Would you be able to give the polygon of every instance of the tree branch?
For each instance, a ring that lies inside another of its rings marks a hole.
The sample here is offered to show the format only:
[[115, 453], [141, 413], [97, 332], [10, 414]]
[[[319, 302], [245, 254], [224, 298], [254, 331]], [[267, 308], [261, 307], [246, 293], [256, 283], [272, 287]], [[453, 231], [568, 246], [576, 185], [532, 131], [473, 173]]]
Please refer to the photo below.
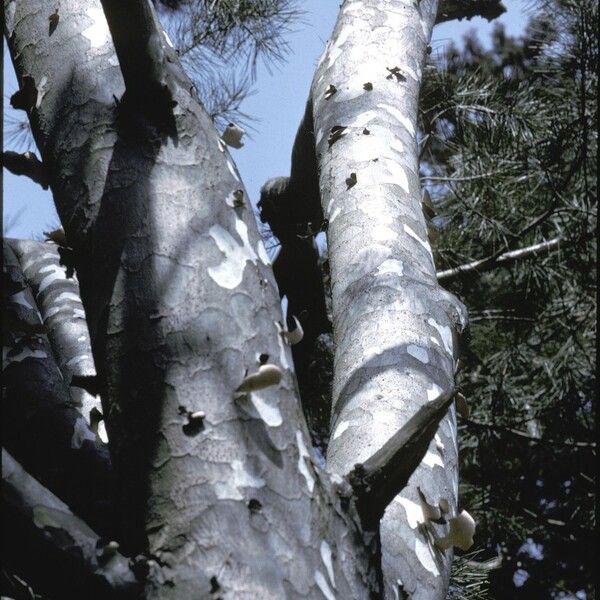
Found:
[[470, 19], [477, 16], [485, 18], [490, 21], [498, 17], [507, 10], [500, 0], [443, 0], [440, 5], [436, 21], [437, 24], [456, 19], [461, 20], [464, 18]]
[[450, 269], [438, 272], [437, 275], [438, 282], [446, 282], [454, 280], [460, 277], [474, 273], [479, 274], [493, 269], [497, 266], [506, 266], [518, 260], [526, 259], [534, 257], [544, 252], [548, 252], [558, 247], [562, 240], [558, 237], [541, 243], [511, 251], [506, 252], [497, 256], [492, 256]]
[[[6, 450], [2, 449], [2, 487], [5, 510], [12, 518], [6, 520], [11, 536], [16, 533], [16, 547], [27, 548], [28, 554], [34, 546], [46, 552], [43, 561], [32, 561], [38, 577], [48, 577], [55, 581], [43, 583], [60, 589], [63, 597], [122, 598], [135, 598], [140, 590], [140, 586], [129, 566], [127, 559], [116, 551], [114, 543], [109, 546], [101, 541], [100, 537], [83, 521], [72, 513], [69, 507], [25, 471], [22, 467]], [[33, 544], [23, 544], [22, 534]], [[68, 593], [78, 592], [74, 597]]]
[[348, 475], [348, 479], [354, 491], [357, 509], [365, 530], [375, 530], [387, 506], [393, 499], [407, 484], [409, 479], [422, 460], [437, 430], [439, 422], [444, 416], [455, 395], [454, 387], [435, 400], [421, 407], [409, 421], [373, 455], [363, 463], [358, 463]]
[[38, 159], [34, 153], [28, 151], [22, 154], [12, 151], [3, 151], [0, 160], [0, 165], [6, 168], [12, 173], [16, 175], [25, 175], [40, 185], [44, 189], [48, 189], [49, 184], [46, 170], [43, 163]]

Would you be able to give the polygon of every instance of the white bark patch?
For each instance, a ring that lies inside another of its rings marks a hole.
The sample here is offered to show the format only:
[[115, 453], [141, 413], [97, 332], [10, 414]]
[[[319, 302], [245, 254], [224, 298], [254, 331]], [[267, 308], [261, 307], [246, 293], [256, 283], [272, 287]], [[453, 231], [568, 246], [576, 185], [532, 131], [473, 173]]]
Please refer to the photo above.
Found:
[[373, 239], [379, 242], [391, 241], [396, 239], [397, 235], [395, 231], [388, 227], [381, 225], [376, 225], [374, 228], [372, 233]]
[[79, 309], [77, 308], [73, 310], [73, 317], [85, 319], [86, 317], [85, 311], [83, 309]]
[[89, 40], [92, 48], [100, 47], [110, 40], [110, 34], [107, 22], [103, 10], [100, 8], [90, 8], [86, 11], [86, 15], [92, 20], [92, 23], [89, 27], [82, 31], [82, 35]]
[[28, 301], [23, 289], [15, 294], [9, 297], [9, 301], [16, 304], [23, 306], [29, 309], [34, 309], [33, 305]]
[[436, 433], [434, 437], [435, 442], [437, 450], [441, 453], [444, 451], [445, 447], [439, 435], [439, 434]]
[[88, 440], [94, 442], [96, 438], [95, 434], [90, 430], [86, 421], [84, 417], [81, 417], [76, 420], [74, 427], [73, 434], [71, 441], [71, 448], [75, 449], [79, 449], [82, 445], [85, 440]]
[[373, 110], [368, 110], [359, 114], [349, 126], [349, 128], [362, 128], [377, 117], [377, 112]]
[[63, 281], [66, 279], [65, 272], [62, 268], [55, 266], [54, 271], [42, 279], [39, 285], [38, 294], [41, 293], [54, 282], [58, 280]]
[[444, 466], [443, 462], [439, 456], [433, 452], [428, 450], [425, 455], [422, 461], [424, 464], [433, 469], [435, 465], [437, 465], [443, 468]]
[[259, 240], [256, 245], [256, 253], [264, 265], [268, 266], [272, 263], [270, 261], [263, 242]]
[[335, 600], [335, 596], [326, 579], [324, 575], [317, 569], [315, 572], [315, 582], [327, 600]]
[[265, 482], [262, 478], [253, 475], [246, 470], [244, 463], [240, 460], [232, 460], [229, 465], [233, 471], [232, 475], [228, 476], [225, 481], [218, 482], [213, 486], [218, 499], [242, 500], [243, 496], [238, 488], [247, 487], [258, 489], [264, 486]]
[[260, 419], [261, 419], [270, 427], [279, 427], [283, 421], [281, 413], [277, 406], [272, 406], [269, 404], [255, 392], [250, 394], [250, 401], [255, 409]]
[[108, 436], [104, 420], [103, 420], [98, 423], [98, 432], [97, 432], [99, 437], [104, 443], [108, 443]]
[[420, 238], [416, 233], [409, 225], [405, 224], [403, 225], [404, 229], [406, 233], [412, 237], [417, 241], [430, 253], [431, 253], [431, 248], [428, 242]]
[[419, 77], [418, 77], [416, 72], [410, 67], [407, 65], [403, 65], [401, 68], [402, 72], [403, 72], [409, 75], [413, 80], [418, 82], [419, 81]]
[[174, 46], [167, 33], [164, 29], [163, 32], [165, 39], [166, 40], [168, 45], [172, 48], [174, 48]]
[[81, 300], [79, 296], [77, 294], [70, 292], [63, 292], [54, 300], [55, 304], [56, 304], [70, 300], [79, 303], [77, 304], [81, 304]]
[[342, 421], [337, 425], [333, 434], [332, 439], [336, 439], [340, 436], [347, 430], [351, 423], [348, 421]]
[[377, 269], [379, 275], [388, 274], [392, 273], [402, 277], [403, 274], [403, 265], [402, 261], [395, 259], [386, 259]]
[[61, 310], [65, 308], [64, 306], [51, 306], [44, 314], [44, 320], [46, 320], [50, 318], [61, 311]]
[[71, 367], [89, 358], [90, 357], [86, 354], [82, 354], [84, 355], [75, 356], [65, 363], [65, 366], [70, 367]]
[[242, 240], [241, 246], [230, 233], [221, 226], [217, 224], [212, 226], [209, 231], [209, 235], [213, 238], [219, 249], [223, 253], [225, 258], [220, 264], [215, 267], [209, 267], [207, 271], [210, 277], [219, 285], [227, 289], [234, 289], [241, 283], [247, 261], [256, 262], [257, 255], [249, 244], [246, 225], [239, 218], [236, 222], [236, 229]]
[[336, 588], [332, 558], [332, 552], [330, 546], [324, 539], [320, 546], [320, 552], [322, 560], [327, 570], [327, 573], [334, 589]]
[[421, 539], [418, 536], [415, 541], [415, 553], [424, 568], [430, 572], [436, 577], [440, 575], [438, 568], [429, 545]]
[[232, 162], [228, 160], [227, 162], [227, 166], [230, 172], [236, 180], [236, 181], [240, 181], [239, 177], [236, 171], [235, 167]]
[[452, 354], [453, 344], [451, 327], [447, 326], [443, 326], [439, 324], [432, 318], [428, 318], [427, 323], [429, 324], [437, 330], [448, 353]]
[[300, 472], [304, 478], [306, 482], [308, 490], [312, 494], [314, 488], [315, 482], [314, 478], [308, 466], [306, 460], [310, 461], [310, 456], [306, 447], [301, 431], [297, 430], [296, 433], [296, 437], [299, 453], [298, 467]]
[[[341, 212], [341, 207], [337, 206], [331, 213], [328, 219], [330, 224], [334, 221]], [[329, 206], [330, 208], [333, 203], [332, 201]]]
[[392, 116], [397, 119], [412, 136], [416, 135], [414, 125], [400, 110], [393, 106], [383, 103], [376, 105], [387, 112]]
[[404, 151], [404, 147], [402, 143], [398, 140], [394, 139], [391, 143], [390, 145], [393, 150], [399, 153], [403, 153]]
[[417, 503], [412, 501], [407, 498], [400, 496], [395, 497], [395, 501], [402, 505], [405, 511], [408, 525], [413, 529], [417, 528], [419, 523], [423, 522], [423, 512], [421, 506]]
[[442, 392], [442, 388], [434, 383], [433, 383], [431, 388], [427, 388], [427, 399], [428, 401], [432, 401], [436, 399], [440, 396]]
[[429, 359], [428, 354], [426, 349], [419, 346], [412, 344], [407, 345], [407, 353], [409, 354], [421, 362], [425, 364], [429, 364]]

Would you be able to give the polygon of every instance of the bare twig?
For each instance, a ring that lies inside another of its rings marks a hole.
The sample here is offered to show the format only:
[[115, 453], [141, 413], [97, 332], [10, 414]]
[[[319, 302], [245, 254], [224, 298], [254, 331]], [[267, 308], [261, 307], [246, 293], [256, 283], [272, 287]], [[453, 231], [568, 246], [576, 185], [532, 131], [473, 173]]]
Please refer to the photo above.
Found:
[[527, 259], [538, 255], [544, 252], [548, 252], [560, 246], [561, 238], [558, 237], [541, 243], [511, 251], [505, 252], [499, 255], [495, 255], [443, 271], [437, 273], [437, 279], [441, 282], [448, 282], [465, 275], [489, 271], [498, 266], [506, 266], [517, 260]]

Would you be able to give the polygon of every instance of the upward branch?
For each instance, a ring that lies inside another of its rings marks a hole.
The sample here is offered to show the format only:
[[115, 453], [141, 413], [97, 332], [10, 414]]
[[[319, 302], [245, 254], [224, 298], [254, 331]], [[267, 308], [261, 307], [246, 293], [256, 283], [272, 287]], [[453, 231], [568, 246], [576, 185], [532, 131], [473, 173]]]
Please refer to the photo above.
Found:
[[393, 499], [407, 484], [409, 479], [422, 460], [435, 433], [455, 394], [455, 389], [453, 388], [437, 399], [421, 407], [409, 421], [373, 455], [363, 463], [357, 463], [348, 476], [349, 481], [354, 490], [357, 508], [364, 528], [368, 530], [375, 530], [387, 506]]

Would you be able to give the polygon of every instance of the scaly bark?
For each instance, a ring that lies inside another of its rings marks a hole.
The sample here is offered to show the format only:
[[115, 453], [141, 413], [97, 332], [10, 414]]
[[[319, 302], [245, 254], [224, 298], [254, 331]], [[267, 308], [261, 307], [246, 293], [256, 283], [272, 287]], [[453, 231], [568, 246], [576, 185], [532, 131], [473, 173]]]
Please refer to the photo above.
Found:
[[[418, 94], [427, 47], [436, 15], [437, 1], [356, 0], [344, 2], [333, 34], [315, 74], [311, 89], [323, 215], [329, 220], [328, 242], [331, 271], [335, 350], [332, 434], [328, 451], [328, 470], [345, 475], [377, 450], [424, 404], [453, 389], [458, 334], [467, 325], [463, 305], [438, 285], [421, 204], [416, 133]], [[447, 589], [451, 556], [436, 550], [418, 523], [424, 521], [417, 486], [433, 506], [444, 498], [456, 512], [458, 494], [456, 420], [453, 407], [441, 423], [435, 439], [404, 491], [390, 504], [380, 526], [387, 596], [394, 599], [402, 589], [413, 600], [444, 598]], [[435, 526], [441, 535], [445, 526]]]
[[[159, 81], [168, 86], [169, 103], [153, 102], [134, 94], [124, 97], [124, 77], [98, 0], [61, 1], [58, 24], [51, 35], [46, 35], [51, 7], [41, 0], [5, 0], [6, 32], [17, 74], [35, 82], [38, 97], [30, 113], [33, 133], [50, 176], [50, 184], [69, 245], [73, 248], [97, 371], [104, 391], [111, 453], [119, 481], [123, 512], [121, 539], [129, 552], [148, 551], [161, 567], [146, 580], [146, 598], [188, 598], [214, 595], [270, 598], [317, 597], [335, 593], [348, 598], [365, 598], [374, 585], [369, 572], [369, 557], [352, 514], [342, 508], [333, 486], [312, 464], [306, 427], [295, 391], [289, 348], [284, 345], [276, 324], [282, 317], [273, 277], [250, 207], [233, 205], [230, 198], [247, 198], [235, 166], [160, 30], [151, 33]], [[261, 353], [283, 372], [279, 385], [241, 395], [234, 394], [247, 373], [256, 372]], [[152, 23], [128, 23], [130, 36], [146, 35]]]

